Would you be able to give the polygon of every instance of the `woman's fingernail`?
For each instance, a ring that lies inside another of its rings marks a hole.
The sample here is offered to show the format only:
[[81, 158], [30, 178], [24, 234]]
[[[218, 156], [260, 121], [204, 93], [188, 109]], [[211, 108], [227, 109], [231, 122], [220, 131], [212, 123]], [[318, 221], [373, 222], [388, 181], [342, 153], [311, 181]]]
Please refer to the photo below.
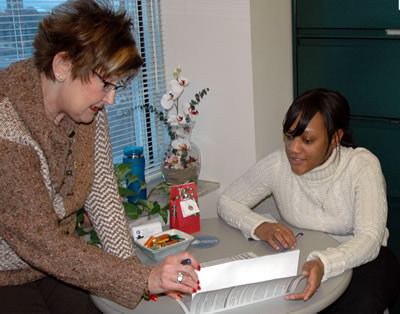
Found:
[[157, 296], [155, 295], [151, 295], [150, 298], [152, 301], [157, 301]]
[[197, 268], [200, 272], [200, 270], [201, 268], [199, 264]]
[[177, 297], [178, 295], [179, 299], [182, 299], [182, 295], [178, 294]]
[[200, 281], [198, 279], [197, 284], [200, 284]]
[[196, 293], [198, 291], [195, 289], [193, 289], [193, 293]]
[[198, 285], [197, 290], [201, 290], [201, 287], [199, 286]]

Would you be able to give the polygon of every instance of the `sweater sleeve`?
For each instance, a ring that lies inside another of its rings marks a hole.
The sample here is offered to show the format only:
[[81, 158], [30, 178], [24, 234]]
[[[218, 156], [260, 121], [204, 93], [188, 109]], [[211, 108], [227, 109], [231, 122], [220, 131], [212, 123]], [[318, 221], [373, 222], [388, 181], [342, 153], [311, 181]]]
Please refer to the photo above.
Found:
[[124, 258], [134, 255], [134, 251], [132, 239], [126, 217], [124, 208], [121, 202], [116, 180], [112, 161], [111, 144], [107, 119], [103, 110], [97, 114], [96, 121], [95, 150], [94, 171], [94, 178], [91, 190], [85, 204], [85, 208], [103, 247], [106, 252]]
[[278, 166], [279, 156], [277, 153], [273, 153], [257, 163], [225, 190], [218, 201], [217, 208], [218, 213], [221, 218], [230, 225], [240, 230], [245, 237], [260, 240], [254, 233], [259, 225], [265, 222], [274, 222], [254, 212], [252, 208], [272, 193], [273, 171]]
[[[147, 283], [147, 279], [152, 268], [142, 264], [134, 257], [123, 259], [107, 253], [100, 249], [87, 244], [72, 234], [70, 234], [62, 227], [53, 207], [48, 191], [43, 182], [38, 155], [29, 147], [4, 140], [0, 140], [0, 160], [0, 235], [17, 255], [31, 267], [66, 282], [111, 299], [127, 307], [134, 307], [140, 300], [143, 290]], [[75, 219], [75, 215], [69, 218]]]
[[375, 259], [379, 253], [380, 248], [387, 235], [386, 223], [387, 219], [387, 206], [385, 182], [378, 159], [372, 154], [365, 150], [361, 150], [351, 162], [349, 166], [354, 175], [353, 190], [354, 196], [353, 229], [353, 238], [342, 243], [336, 248], [329, 248], [323, 251], [312, 251], [306, 260], [310, 260], [320, 258], [324, 265], [324, 272], [323, 281], [335, 276], [342, 274], [346, 270], [359, 266]]

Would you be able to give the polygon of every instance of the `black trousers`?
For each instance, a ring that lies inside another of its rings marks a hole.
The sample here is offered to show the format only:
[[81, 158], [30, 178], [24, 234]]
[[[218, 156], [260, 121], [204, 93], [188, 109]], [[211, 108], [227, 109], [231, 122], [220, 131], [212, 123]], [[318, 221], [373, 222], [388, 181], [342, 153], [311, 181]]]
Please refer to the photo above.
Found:
[[31, 314], [35, 313], [39, 314], [73, 314], [77, 313], [82, 314], [99, 314], [103, 313], [96, 308], [87, 292], [71, 285], [62, 282], [51, 277], [45, 277], [45, 278], [26, 284], [14, 286], [6, 286], [0, 287], [0, 313], [9, 314], [16, 313]]
[[381, 247], [380, 253], [376, 259], [368, 263], [353, 269], [353, 273], [351, 281], [345, 292], [332, 304], [320, 313], [323, 314], [339, 313], [364, 314], [381, 314], [395, 302], [399, 295], [400, 289], [400, 265], [396, 257], [390, 249], [386, 247]]

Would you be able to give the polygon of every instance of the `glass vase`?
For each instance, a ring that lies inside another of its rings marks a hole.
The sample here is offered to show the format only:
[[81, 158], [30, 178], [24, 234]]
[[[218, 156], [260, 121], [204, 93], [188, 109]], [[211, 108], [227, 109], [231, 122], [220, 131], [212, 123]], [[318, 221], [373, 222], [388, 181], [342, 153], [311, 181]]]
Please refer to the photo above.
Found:
[[199, 147], [194, 143], [190, 141], [186, 142], [182, 141], [177, 146], [177, 140], [171, 142], [165, 154], [164, 162], [161, 167], [161, 170], [165, 181], [173, 185], [178, 185], [190, 182], [197, 182], [200, 173], [201, 165], [201, 155]]

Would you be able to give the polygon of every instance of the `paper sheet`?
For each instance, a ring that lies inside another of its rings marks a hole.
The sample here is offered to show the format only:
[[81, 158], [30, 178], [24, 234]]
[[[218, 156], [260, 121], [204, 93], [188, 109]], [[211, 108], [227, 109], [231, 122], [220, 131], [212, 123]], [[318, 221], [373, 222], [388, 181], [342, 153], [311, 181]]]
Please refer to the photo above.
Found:
[[244, 260], [239, 260], [217, 265], [202, 268], [201, 271], [197, 272], [201, 283], [201, 293], [208, 291], [216, 290], [225, 288], [235, 286], [259, 282], [281, 278], [293, 276], [297, 274], [299, 256], [300, 250], [295, 250], [282, 253], [252, 258]]

